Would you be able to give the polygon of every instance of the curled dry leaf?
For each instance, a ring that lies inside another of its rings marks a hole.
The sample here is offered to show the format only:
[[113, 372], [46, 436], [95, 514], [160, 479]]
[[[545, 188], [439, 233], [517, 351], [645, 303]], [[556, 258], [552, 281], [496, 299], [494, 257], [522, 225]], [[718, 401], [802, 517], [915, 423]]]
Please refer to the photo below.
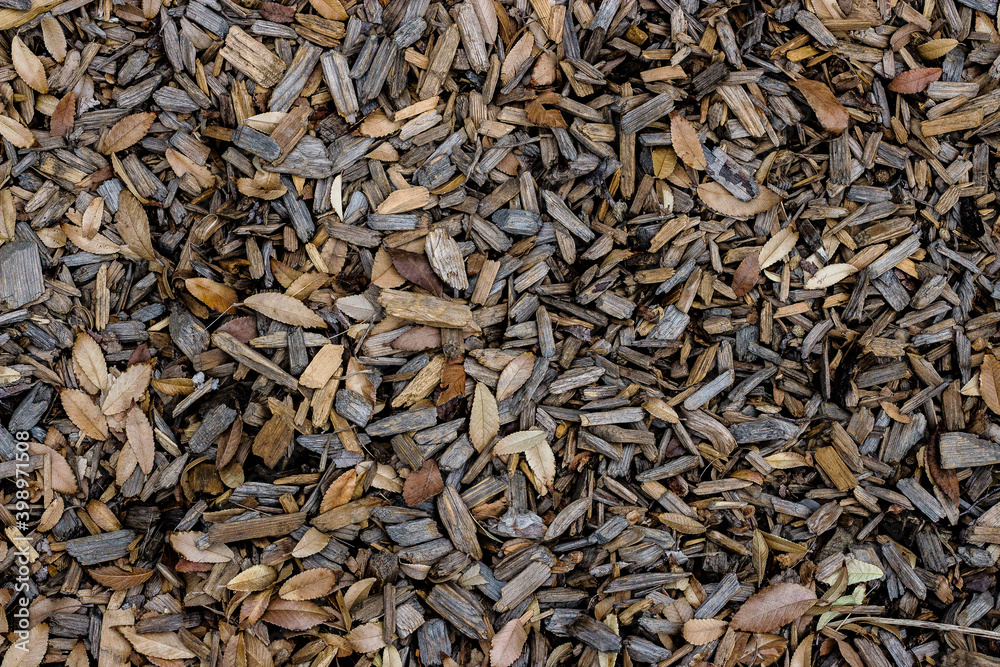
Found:
[[798, 79], [791, 84], [802, 93], [809, 105], [815, 113], [822, 127], [828, 131], [840, 134], [847, 129], [849, 117], [847, 110], [837, 99], [832, 92], [824, 83], [808, 79]]
[[727, 624], [725, 621], [717, 619], [690, 619], [683, 624], [682, 634], [685, 640], [695, 645], [702, 645], [707, 644], [720, 638], [726, 632]]
[[990, 354], [984, 355], [979, 377], [979, 386], [980, 396], [986, 404], [988, 408], [996, 414], [1000, 414], [1000, 363], [994, 355]]
[[389, 251], [394, 266], [397, 272], [406, 279], [439, 297], [443, 295], [443, 283], [434, 271], [425, 256], [419, 254], [401, 250], [394, 249]]
[[928, 85], [940, 79], [942, 72], [941, 68], [935, 67], [921, 68], [905, 71], [896, 76], [887, 86], [890, 91], [902, 94], [915, 94], [921, 92], [926, 89]]
[[235, 555], [229, 547], [223, 544], [211, 545], [203, 550], [196, 546], [196, 542], [206, 534], [198, 531], [170, 532], [169, 539], [171, 545], [178, 554], [189, 561], [197, 563], [227, 563], [235, 559]]
[[670, 116], [671, 140], [676, 155], [687, 165], [695, 170], [702, 171], [706, 169], [707, 163], [701, 141], [694, 126], [678, 112], [672, 112]]
[[751, 632], [770, 632], [798, 619], [816, 603], [816, 596], [811, 590], [798, 584], [784, 582], [766, 588], [753, 595], [743, 604], [730, 621], [731, 626], [736, 630]]
[[407, 505], [412, 506], [418, 505], [435, 496], [445, 488], [437, 463], [432, 459], [427, 459], [421, 469], [410, 473], [405, 482], [403, 489], [403, 497]]
[[525, 352], [509, 362], [500, 375], [497, 385], [496, 400], [502, 401], [512, 395], [527, 382], [534, 368], [535, 358], [534, 354], [530, 352]]
[[781, 196], [766, 187], [761, 187], [759, 194], [748, 202], [742, 201], [730, 193], [720, 184], [713, 181], [698, 185], [698, 194], [703, 203], [711, 209], [723, 215], [736, 218], [748, 218], [769, 210], [781, 202]]
[[520, 619], [514, 618], [506, 623], [492, 638], [490, 654], [490, 667], [510, 667], [520, 656], [527, 639], [527, 634]]
[[857, 272], [858, 270], [855, 266], [845, 263], [838, 263], [825, 266], [815, 273], [805, 284], [806, 289], [821, 289], [829, 287], [838, 283]]
[[144, 583], [152, 576], [154, 570], [136, 567], [126, 570], [117, 566], [105, 566], [88, 570], [89, 574], [100, 584], [113, 590], [127, 590], [132, 587]]
[[327, 328], [326, 322], [299, 300], [281, 293], [273, 292], [253, 294], [244, 300], [244, 305], [276, 321], [295, 326], [301, 326], [309, 328]]

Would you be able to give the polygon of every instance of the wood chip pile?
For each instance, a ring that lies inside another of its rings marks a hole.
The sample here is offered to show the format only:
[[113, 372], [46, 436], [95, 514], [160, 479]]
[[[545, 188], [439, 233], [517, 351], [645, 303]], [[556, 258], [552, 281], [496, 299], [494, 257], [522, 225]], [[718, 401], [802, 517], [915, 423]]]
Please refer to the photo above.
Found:
[[709, 4], [692, 0], [0, 0], [0, 421], [0, 667], [472, 667], [756, 667], [999, 667], [1000, 387], [996, 190], [1000, 128], [998, 0], [816, 0]]

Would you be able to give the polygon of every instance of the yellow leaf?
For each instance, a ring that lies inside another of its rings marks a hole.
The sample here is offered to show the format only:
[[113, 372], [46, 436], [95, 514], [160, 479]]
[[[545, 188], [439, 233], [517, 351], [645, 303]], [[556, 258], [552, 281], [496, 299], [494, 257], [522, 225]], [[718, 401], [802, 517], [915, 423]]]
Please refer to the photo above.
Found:
[[228, 311], [238, 302], [237, 292], [229, 286], [215, 282], [207, 278], [198, 277], [185, 279], [185, 285], [189, 292], [197, 299], [217, 312], [224, 313]]

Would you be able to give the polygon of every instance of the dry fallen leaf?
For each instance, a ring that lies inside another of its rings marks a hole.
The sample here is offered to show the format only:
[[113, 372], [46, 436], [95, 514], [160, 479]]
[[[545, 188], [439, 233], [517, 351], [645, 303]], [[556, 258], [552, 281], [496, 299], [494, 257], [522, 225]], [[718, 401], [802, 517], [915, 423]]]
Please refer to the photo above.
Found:
[[805, 284], [806, 289], [823, 289], [835, 285], [858, 271], [856, 267], [850, 264], [843, 263], [828, 265], [818, 270]]
[[698, 196], [706, 206], [720, 214], [736, 218], [748, 218], [769, 210], [781, 202], [781, 196], [766, 187], [761, 187], [759, 195], [748, 202], [742, 201], [730, 193], [721, 185], [713, 181], [698, 185]]
[[702, 645], [707, 644], [721, 637], [726, 632], [727, 624], [725, 621], [717, 619], [690, 619], [684, 623], [682, 633], [685, 640], [694, 645]]
[[313, 568], [302, 572], [286, 580], [279, 590], [279, 596], [286, 600], [309, 600], [324, 597], [332, 591], [336, 583], [337, 578], [333, 571], [323, 568]]
[[298, 601], [275, 598], [270, 603], [262, 618], [265, 621], [287, 630], [300, 631], [307, 630], [327, 621], [330, 617], [328, 613], [316, 604], [308, 601]]
[[764, 244], [759, 254], [759, 265], [762, 270], [784, 259], [791, 251], [795, 246], [799, 237], [798, 233], [789, 226], [783, 228]]
[[236, 291], [230, 287], [206, 278], [199, 277], [185, 279], [185, 285], [189, 292], [197, 299], [217, 312], [224, 313], [230, 310], [238, 301], [238, 297]]
[[921, 68], [905, 71], [897, 75], [887, 86], [890, 91], [902, 94], [915, 94], [921, 92], [926, 89], [928, 85], [940, 79], [942, 72], [941, 68], [935, 67]]
[[124, 411], [135, 401], [139, 401], [149, 386], [152, 375], [152, 363], [143, 363], [132, 365], [113, 381], [104, 398], [102, 409], [105, 415], [111, 416]]
[[520, 656], [527, 639], [527, 634], [520, 619], [514, 618], [506, 623], [492, 638], [490, 654], [490, 667], [510, 667]]
[[148, 132], [156, 118], [156, 114], [148, 112], [129, 115], [123, 118], [114, 125], [103, 138], [100, 144], [100, 153], [109, 154], [124, 150], [139, 142]]
[[737, 297], [740, 298], [747, 294], [755, 286], [760, 275], [759, 254], [755, 252], [751, 252], [739, 265], [734, 274], [732, 288]]
[[128, 570], [113, 565], [89, 569], [88, 573], [100, 584], [114, 590], [127, 590], [132, 587], [143, 583], [152, 576], [153, 570], [135, 567]]
[[525, 384], [531, 375], [535, 362], [535, 355], [530, 352], [524, 352], [507, 364], [501, 373], [497, 384], [496, 397], [497, 401], [502, 401], [512, 395]]
[[107, 421], [99, 406], [95, 404], [92, 398], [82, 391], [73, 389], [63, 389], [60, 393], [62, 404], [68, 418], [87, 436], [97, 440], [106, 440], [109, 434]]
[[822, 82], [806, 79], [799, 79], [790, 84], [802, 93], [809, 105], [813, 110], [824, 129], [839, 134], [846, 130], [848, 125], [849, 115], [846, 109], [833, 94], [829, 88]]
[[798, 584], [784, 582], [766, 588], [751, 596], [740, 608], [732, 618], [730, 622], [733, 629], [750, 632], [770, 632], [798, 619], [815, 604], [817, 599], [814, 593], [807, 588]]
[[20, 78], [31, 88], [37, 92], [43, 94], [48, 94], [48, 86], [44, 67], [41, 61], [24, 43], [19, 36], [15, 35], [11, 42], [11, 56], [15, 70]]
[[273, 568], [263, 564], [256, 564], [234, 576], [226, 585], [226, 588], [233, 591], [250, 592], [255, 592], [263, 590], [269, 586], [276, 580], [277, 574]]
[[489, 388], [481, 382], [477, 382], [470, 412], [470, 426], [469, 430], [470, 440], [478, 452], [484, 451], [491, 441], [499, 432], [500, 423], [497, 402]]
[[427, 459], [421, 469], [410, 473], [405, 482], [403, 489], [403, 497], [407, 505], [412, 506], [418, 505], [435, 496], [445, 488], [437, 463], [432, 459]]
[[276, 321], [295, 326], [301, 326], [309, 328], [327, 328], [326, 322], [299, 300], [281, 293], [273, 292], [253, 294], [244, 300], [244, 305]]
[[1000, 363], [994, 355], [990, 354], [984, 355], [982, 364], [979, 375], [980, 395], [987, 407], [996, 414], [1000, 414]]
[[671, 139], [675, 154], [687, 165], [695, 170], [702, 171], [706, 169], [707, 163], [701, 141], [694, 126], [678, 112], [671, 112], [670, 117]]
[[52, 135], [59, 137], [64, 137], [72, 131], [75, 125], [76, 99], [74, 92], [70, 91], [64, 95], [56, 106], [50, 119], [50, 131]]

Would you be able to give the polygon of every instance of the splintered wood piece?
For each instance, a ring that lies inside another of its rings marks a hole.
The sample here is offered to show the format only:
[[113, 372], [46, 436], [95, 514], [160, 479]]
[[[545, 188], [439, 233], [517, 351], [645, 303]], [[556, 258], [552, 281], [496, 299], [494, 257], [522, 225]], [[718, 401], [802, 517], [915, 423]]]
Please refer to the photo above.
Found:
[[276, 85], [280, 80], [286, 68], [285, 63], [260, 42], [256, 40], [237, 26], [231, 26], [226, 34], [225, 43], [219, 51], [219, 55], [229, 62], [232, 66], [249, 77], [259, 85], [270, 88]]

